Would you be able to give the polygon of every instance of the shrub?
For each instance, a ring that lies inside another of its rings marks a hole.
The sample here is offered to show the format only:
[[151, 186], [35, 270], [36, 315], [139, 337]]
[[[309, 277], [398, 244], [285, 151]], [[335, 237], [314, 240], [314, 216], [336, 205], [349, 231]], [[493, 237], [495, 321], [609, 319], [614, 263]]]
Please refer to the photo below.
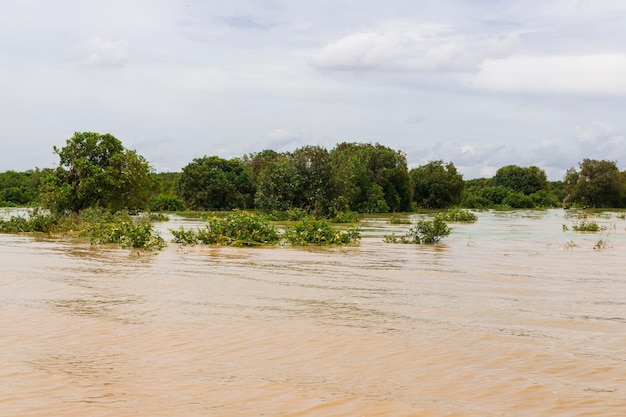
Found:
[[151, 224], [147, 220], [142, 220], [137, 223], [133, 222], [132, 218], [126, 214], [116, 216], [112, 222], [96, 222], [88, 225], [85, 229], [81, 231], [81, 236], [88, 237], [92, 244], [119, 244], [123, 247], [140, 248], [147, 250], [160, 250], [165, 246], [165, 242], [158, 233], [154, 232]]
[[451, 222], [474, 222], [478, 219], [476, 214], [467, 209], [457, 208], [450, 208], [447, 212], [443, 214], [443, 220]]
[[580, 231], [595, 232], [607, 229], [605, 228], [607, 227], [598, 225], [598, 223], [594, 221], [593, 221], [582, 220], [577, 223], [574, 223], [572, 227], [574, 231]]
[[387, 243], [401, 243], [424, 244], [432, 244], [439, 243], [442, 238], [446, 237], [451, 233], [451, 229], [446, 223], [442, 214], [440, 212], [430, 220], [423, 217], [419, 219], [415, 225], [409, 229], [408, 233], [402, 236], [397, 236], [393, 234], [384, 236], [384, 241]]
[[186, 230], [182, 227], [178, 230], [170, 230], [174, 236], [174, 242], [184, 244], [214, 244], [232, 246], [250, 246], [270, 244], [277, 244], [281, 240], [275, 227], [270, 225], [264, 217], [244, 212], [236, 212], [223, 218], [214, 216], [208, 218], [207, 223], [204, 228], [201, 228], [196, 231]]
[[342, 230], [331, 227], [325, 220], [316, 220], [309, 218], [305, 218], [287, 229], [285, 233], [285, 238], [291, 245], [304, 246], [311, 244], [318, 245], [343, 245], [352, 244], [360, 240], [360, 233], [358, 228], [351, 228], [346, 230]]
[[186, 209], [186, 207], [184, 203], [181, 199], [174, 195], [168, 194], [160, 194], [149, 199], [147, 207], [149, 211], [157, 212], [164, 211], [182, 211]]

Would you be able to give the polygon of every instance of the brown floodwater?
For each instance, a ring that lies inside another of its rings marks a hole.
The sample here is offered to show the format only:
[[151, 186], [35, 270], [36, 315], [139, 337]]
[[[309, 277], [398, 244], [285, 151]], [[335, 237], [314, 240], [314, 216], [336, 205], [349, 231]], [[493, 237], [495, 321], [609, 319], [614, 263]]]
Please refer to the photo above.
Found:
[[[182, 247], [172, 243], [157, 255], [110, 247], [92, 247], [84, 242], [0, 234], [0, 416], [8, 416], [454, 416], [626, 416], [626, 222], [613, 213], [594, 219], [609, 229], [599, 233], [571, 232], [572, 212], [551, 211], [482, 212], [475, 224], [453, 225], [454, 233], [437, 246], [383, 244], [382, 236], [392, 231], [403, 232], [408, 226], [389, 225], [382, 219], [363, 222], [363, 240], [356, 248], [264, 248]], [[157, 226], [167, 238], [167, 229], [197, 224], [177, 217]]]

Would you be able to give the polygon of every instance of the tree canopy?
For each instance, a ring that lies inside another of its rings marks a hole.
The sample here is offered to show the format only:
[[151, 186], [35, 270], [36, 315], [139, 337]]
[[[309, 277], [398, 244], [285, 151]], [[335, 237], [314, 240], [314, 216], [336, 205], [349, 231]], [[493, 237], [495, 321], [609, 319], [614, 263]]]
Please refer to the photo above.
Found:
[[579, 171], [571, 167], [567, 172], [565, 178], [565, 188], [573, 202], [594, 207], [619, 207], [623, 205], [626, 194], [626, 187], [625, 174], [620, 172], [615, 161], [588, 159], [584, 159], [579, 165]]
[[92, 132], [76, 132], [74, 136], [66, 141], [66, 146], [60, 149], [55, 146], [54, 151], [60, 158], [59, 166], [41, 184], [41, 198], [43, 206], [55, 212], [71, 211], [78, 212], [91, 207], [100, 207], [111, 211], [130, 210], [137, 210], [144, 207], [150, 191], [150, 167], [147, 161], [133, 150], [126, 149], [120, 140], [111, 135]]
[[413, 188], [413, 198], [418, 207], [429, 208], [445, 208], [459, 203], [464, 187], [462, 175], [458, 173], [454, 164], [450, 162], [444, 165], [443, 161], [432, 161], [422, 166], [413, 169], [409, 172]]
[[178, 181], [179, 192], [189, 208], [205, 210], [227, 210], [252, 208], [255, 189], [251, 176], [243, 163], [237, 159], [226, 160], [216, 156], [197, 158], [184, 167]]

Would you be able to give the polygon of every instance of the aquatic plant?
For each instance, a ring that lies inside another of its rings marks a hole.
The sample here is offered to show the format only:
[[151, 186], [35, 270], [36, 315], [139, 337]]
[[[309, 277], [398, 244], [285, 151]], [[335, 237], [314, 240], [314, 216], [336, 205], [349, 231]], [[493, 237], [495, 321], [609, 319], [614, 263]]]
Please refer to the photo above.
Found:
[[477, 222], [478, 218], [476, 214], [467, 209], [459, 208], [449, 208], [443, 215], [443, 220], [450, 222]]
[[384, 242], [389, 243], [433, 244], [438, 243], [445, 237], [451, 234], [451, 229], [444, 220], [443, 214], [439, 213], [429, 220], [423, 217], [419, 219], [414, 226], [410, 228], [408, 232], [402, 236], [397, 236], [394, 234], [384, 236]]
[[299, 222], [287, 228], [285, 232], [285, 237], [286, 241], [293, 245], [300, 246], [305, 246], [310, 244], [319, 245], [345, 245], [352, 244], [361, 239], [358, 227], [350, 228], [346, 230], [342, 230], [332, 227], [324, 220], [316, 220], [309, 218], [304, 218]]
[[598, 240], [595, 244], [593, 248], [595, 250], [599, 250], [604, 249], [608, 247], [608, 236], [604, 236], [606, 237], [603, 240], [602, 238]]

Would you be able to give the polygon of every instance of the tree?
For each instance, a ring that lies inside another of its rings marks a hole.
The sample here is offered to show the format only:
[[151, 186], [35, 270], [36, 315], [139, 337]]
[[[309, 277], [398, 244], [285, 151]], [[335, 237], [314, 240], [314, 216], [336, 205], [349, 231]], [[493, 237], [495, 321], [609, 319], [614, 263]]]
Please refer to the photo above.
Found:
[[584, 205], [595, 207], [621, 207], [624, 203], [624, 198], [626, 195], [626, 185], [615, 161], [584, 159], [579, 165], [579, 171], [570, 167], [565, 176], [565, 189], [568, 193], [572, 201]]
[[136, 210], [143, 208], [147, 200], [150, 187], [150, 167], [147, 161], [133, 150], [126, 149], [118, 139], [111, 135], [91, 132], [76, 132], [74, 136], [66, 141], [66, 146], [60, 149], [54, 146], [54, 153], [60, 156], [60, 164], [41, 184], [41, 198], [43, 206], [54, 212], [62, 212], [67, 211], [78, 212], [90, 207], [100, 207], [111, 211]]
[[336, 170], [335, 174], [338, 199], [346, 202], [349, 210], [365, 213], [411, 211], [412, 189], [406, 161], [406, 157], [403, 153], [378, 144], [340, 143], [331, 153], [331, 163]]
[[458, 173], [452, 161], [444, 165], [443, 160], [429, 162], [425, 165], [413, 169], [409, 172], [413, 187], [413, 199], [419, 207], [430, 208], [445, 208], [459, 203], [464, 189], [464, 184], [462, 175]]
[[197, 158], [183, 168], [178, 183], [179, 193], [189, 208], [204, 210], [221, 210], [244, 209], [252, 207], [255, 188], [251, 177], [243, 162], [237, 159], [226, 160], [217, 156], [205, 157]]
[[509, 165], [498, 169], [492, 180], [492, 186], [502, 186], [523, 194], [528, 195], [532, 194], [541, 190], [546, 190], [548, 183], [545, 171], [535, 166], [526, 167], [522, 167], [515, 165]]

